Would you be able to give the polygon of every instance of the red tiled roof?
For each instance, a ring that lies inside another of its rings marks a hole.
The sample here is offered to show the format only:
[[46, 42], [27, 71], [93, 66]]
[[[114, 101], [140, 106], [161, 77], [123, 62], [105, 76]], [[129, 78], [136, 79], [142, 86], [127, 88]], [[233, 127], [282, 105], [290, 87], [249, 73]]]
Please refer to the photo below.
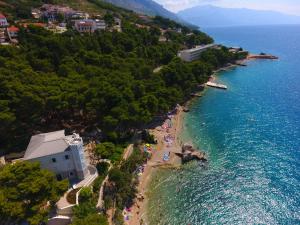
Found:
[[18, 32], [19, 30], [19, 28], [14, 26], [12, 26], [8, 28], [8, 31], [13, 32]]
[[92, 26], [94, 24], [90, 23], [80, 23], [77, 25], [84, 26]]
[[33, 26], [42, 27], [46, 27], [46, 24], [42, 23], [22, 23], [24, 24], [19, 24], [22, 26], [26, 28], [31, 25]]
[[0, 19], [6, 19], [6, 17], [4, 15], [0, 13]]

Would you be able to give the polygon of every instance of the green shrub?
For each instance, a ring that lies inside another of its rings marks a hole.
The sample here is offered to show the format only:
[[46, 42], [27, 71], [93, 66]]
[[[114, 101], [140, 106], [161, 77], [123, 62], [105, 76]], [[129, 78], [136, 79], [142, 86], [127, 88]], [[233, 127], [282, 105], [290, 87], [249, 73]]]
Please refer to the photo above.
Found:
[[155, 139], [154, 135], [150, 134], [149, 131], [145, 130], [143, 130], [141, 136], [142, 134], [142, 139], [145, 143], [156, 144], [157, 142]]
[[92, 191], [90, 187], [84, 187], [80, 190], [79, 199], [79, 203], [83, 203], [92, 201], [93, 192]]
[[109, 167], [109, 163], [105, 162], [101, 162], [97, 163], [96, 167], [99, 175], [106, 175]]
[[103, 176], [98, 176], [95, 180], [93, 184], [93, 188], [94, 192], [98, 192], [100, 188], [105, 177]]

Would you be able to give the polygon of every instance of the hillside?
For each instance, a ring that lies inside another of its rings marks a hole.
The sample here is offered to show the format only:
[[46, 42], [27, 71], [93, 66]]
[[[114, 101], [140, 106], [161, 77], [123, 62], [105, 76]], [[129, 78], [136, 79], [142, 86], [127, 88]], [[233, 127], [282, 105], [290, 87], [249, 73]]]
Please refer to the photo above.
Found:
[[[9, 22], [21, 28], [18, 36], [19, 48], [12, 46], [0, 46], [0, 53], [0, 149], [2, 153], [13, 152], [24, 150], [31, 135], [40, 132], [53, 131], [59, 129], [75, 130], [83, 134], [97, 127], [101, 129], [103, 139], [118, 142], [126, 140], [134, 130], [149, 122], [156, 116], [163, 114], [177, 103], [182, 102], [198, 84], [206, 79], [211, 68], [220, 65], [208, 66], [204, 62], [193, 64], [189, 64], [178, 61], [177, 52], [182, 48], [211, 43], [213, 40], [205, 34], [198, 31], [194, 31], [175, 22], [159, 17], [152, 18], [145, 25], [136, 14], [107, 4], [92, 4], [91, 0], [84, 6], [103, 14], [118, 16], [122, 22], [122, 32], [114, 32], [109, 29], [89, 34], [80, 34], [71, 29], [62, 34], [56, 34], [42, 28], [32, 27], [25, 29], [21, 27], [15, 19], [24, 21], [29, 16], [26, 10], [24, 15], [11, 13]], [[12, 0], [8, 0], [9, 7], [29, 9], [44, 1], [36, 2], [32, 6], [30, 1], [18, 2], [14, 6]], [[167, 66], [159, 74], [155, 74], [151, 71], [160, 66]], [[196, 71], [204, 66], [207, 70]], [[159, 41], [164, 34], [165, 40]], [[81, 11], [87, 9], [78, 7]], [[33, 21], [32, 17], [26, 21]], [[66, 4], [68, 1], [59, 1]], [[175, 67], [181, 67], [178, 71]]]
[[209, 5], [204, 6], [199, 6], [191, 8], [178, 12], [178, 16], [183, 19], [201, 27], [207, 27], [230, 26], [266, 25], [287, 24], [300, 24], [300, 17], [283, 14], [278, 12], [270, 11], [266, 11], [256, 10], [241, 8], [222, 8]]
[[40, 6], [45, 3], [56, 4], [61, 4], [70, 6], [75, 9], [78, 9], [89, 12], [97, 12], [108, 9], [115, 11], [121, 11], [125, 12], [125, 9], [139, 13], [148, 15], [153, 16], [160, 16], [171, 19], [177, 22], [188, 25], [189, 27], [196, 28], [194, 25], [190, 24], [185, 21], [181, 19], [175, 14], [167, 10], [162, 6], [155, 2], [151, 0], [74, 0], [70, 1], [66, 0], [24, 0], [20, 1], [10, 0], [4, 0], [0, 2], [1, 12], [11, 15], [17, 16], [21, 18], [30, 18], [30, 14], [31, 8]]
[[4, 0], [0, 2], [1, 8], [1, 12], [10, 18], [19, 19], [31, 19], [31, 9], [41, 6], [43, 4], [58, 4], [72, 7], [72, 8], [90, 13], [105, 13], [106, 10], [113, 11], [117, 11], [120, 13], [128, 13], [128, 10], [122, 9], [118, 7], [100, 0], [71, 0], [73, 1], [65, 0], [24, 0], [20, 1], [10, 0]]
[[140, 13], [152, 15], [159, 15], [168, 18], [176, 19], [177, 17], [175, 14], [167, 10], [162, 6], [155, 2], [151, 0], [105, 0], [105, 1], [121, 7], [129, 9]]

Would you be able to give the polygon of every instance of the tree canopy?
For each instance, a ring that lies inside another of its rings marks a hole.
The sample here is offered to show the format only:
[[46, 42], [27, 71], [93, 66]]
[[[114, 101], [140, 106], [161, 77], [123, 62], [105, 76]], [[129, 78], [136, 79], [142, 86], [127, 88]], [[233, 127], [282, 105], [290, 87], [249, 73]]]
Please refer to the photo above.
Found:
[[55, 175], [47, 170], [41, 169], [39, 163], [22, 162], [18, 162], [14, 164], [7, 165], [0, 169], [0, 218], [6, 219], [10, 218], [13, 220], [20, 221], [25, 220], [34, 225], [46, 220], [49, 209], [49, 204], [51, 207], [68, 188], [68, 181], [57, 181]]
[[108, 225], [108, 223], [106, 217], [103, 215], [98, 214], [96, 213], [92, 213], [94, 214], [89, 214], [83, 218], [79, 219], [80, 218], [75, 218], [72, 223], [72, 225], [88, 225]]
[[[127, 140], [134, 131], [141, 128], [155, 117], [164, 114], [178, 103], [184, 102], [199, 83], [206, 82], [212, 70], [234, 60], [234, 55], [225, 48], [208, 51], [200, 60], [190, 63], [183, 62], [177, 57], [177, 53], [181, 48], [210, 43], [214, 40], [200, 31], [196, 31], [167, 19], [156, 17], [147, 24], [148, 28], [136, 27], [137, 15], [128, 12], [122, 19], [122, 32], [114, 32], [102, 31], [91, 34], [80, 34], [70, 29], [62, 34], [54, 34], [42, 28], [30, 26], [26, 29], [22, 28], [19, 33], [19, 47], [5, 46], [0, 46], [0, 152], [23, 151], [31, 135], [37, 132], [46, 132], [61, 129], [83, 131], [94, 126], [99, 127], [102, 131], [104, 141], [119, 143]], [[117, 8], [112, 8], [106, 16], [106, 20], [113, 20], [112, 15], [122, 12]], [[169, 39], [165, 42], [159, 42], [162, 27], [167, 29], [165, 34]], [[154, 69], [160, 66], [164, 67], [159, 73], [153, 73]], [[173, 29], [181, 29], [180, 33]]]

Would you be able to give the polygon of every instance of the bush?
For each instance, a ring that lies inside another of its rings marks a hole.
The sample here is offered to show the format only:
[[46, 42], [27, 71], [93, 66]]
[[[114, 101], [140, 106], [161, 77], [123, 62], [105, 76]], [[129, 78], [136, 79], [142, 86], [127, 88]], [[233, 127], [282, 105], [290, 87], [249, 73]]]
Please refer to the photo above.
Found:
[[147, 143], [154, 144], [158, 143], [157, 142], [154, 137], [154, 135], [152, 135], [148, 132], [150, 131], [144, 130], [142, 132], [142, 140]]
[[116, 162], [120, 160], [122, 156], [124, 150], [122, 146], [116, 145], [110, 142], [104, 142], [102, 143], [97, 145], [94, 153], [97, 158], [102, 159], [108, 159], [112, 161], [112, 162]]
[[97, 212], [96, 208], [93, 203], [89, 202], [85, 202], [87, 203], [84, 203], [74, 206], [73, 210], [74, 216], [74, 218], [82, 219], [89, 215], [90, 214], [98, 213]]
[[121, 168], [114, 168], [110, 170], [109, 175], [109, 180], [112, 185], [106, 188], [107, 193], [105, 201], [108, 203], [114, 199], [116, 200], [116, 204], [119, 209], [123, 209], [125, 207], [131, 207], [133, 203], [133, 199], [135, 198], [137, 192], [134, 171], [136, 170], [138, 166], [143, 164], [145, 162], [146, 158], [145, 154], [141, 153], [140, 149], [135, 149], [129, 159], [122, 163]]
[[98, 176], [95, 180], [93, 184], [93, 188], [94, 192], [98, 192], [101, 186], [104, 179], [104, 176]]
[[105, 162], [99, 162], [101, 163], [97, 163], [96, 167], [99, 175], [106, 175], [109, 167], [109, 163]]
[[80, 203], [91, 202], [92, 200], [93, 193], [90, 187], [83, 187], [80, 191], [79, 197], [79, 201]]
[[122, 211], [119, 209], [117, 209], [114, 215], [113, 221], [115, 225], [123, 225], [124, 223], [123, 214], [122, 216]]
[[91, 214], [89, 214], [85, 217], [80, 219], [79, 218], [75, 218], [72, 223], [72, 225], [104, 225], [108, 225], [108, 223], [107, 218], [103, 215], [95, 213]]

